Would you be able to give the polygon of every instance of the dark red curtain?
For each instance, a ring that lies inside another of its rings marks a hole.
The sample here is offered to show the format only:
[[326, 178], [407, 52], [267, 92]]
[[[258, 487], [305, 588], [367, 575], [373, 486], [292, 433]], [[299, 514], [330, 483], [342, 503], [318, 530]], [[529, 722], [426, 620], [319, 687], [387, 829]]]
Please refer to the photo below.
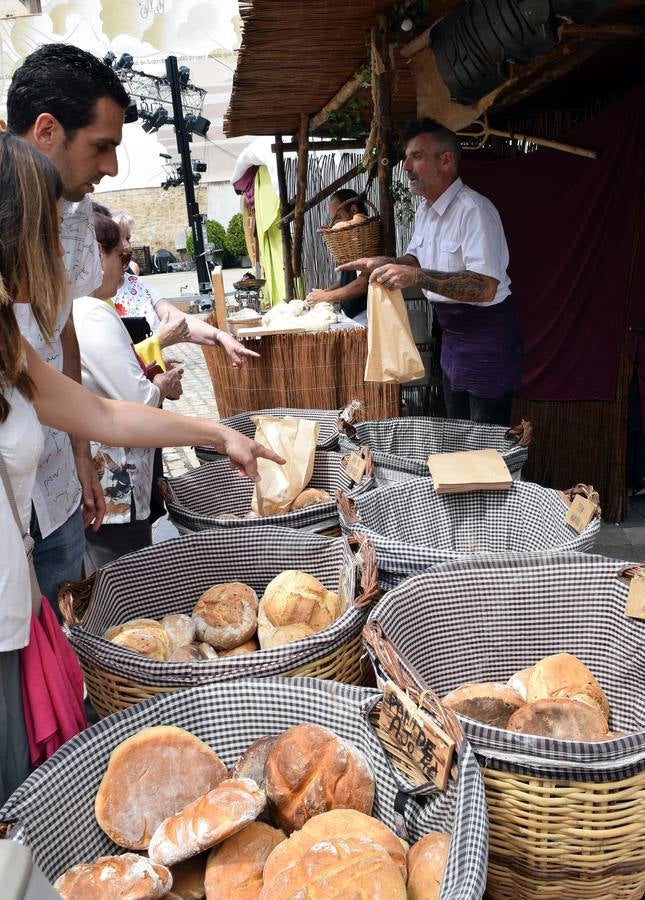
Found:
[[465, 153], [461, 172], [465, 182], [491, 199], [500, 211], [509, 245], [511, 288], [521, 327], [524, 350], [523, 382], [517, 396], [532, 400], [615, 400], [619, 356], [627, 341], [635, 345], [641, 342], [639, 327], [645, 328], [645, 231], [643, 223], [643, 186], [645, 182], [645, 88], [635, 89], [561, 140], [599, 152], [597, 161], [543, 148], [529, 155], [500, 160], [478, 160]]

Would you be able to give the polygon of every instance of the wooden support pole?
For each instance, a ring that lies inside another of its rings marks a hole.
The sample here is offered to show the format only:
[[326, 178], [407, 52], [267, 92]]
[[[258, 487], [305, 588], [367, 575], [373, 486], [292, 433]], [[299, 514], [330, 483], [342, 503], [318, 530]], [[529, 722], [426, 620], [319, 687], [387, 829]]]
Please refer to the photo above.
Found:
[[371, 32], [373, 100], [374, 100], [374, 117], [377, 127], [377, 139], [376, 143], [379, 192], [379, 204], [382, 226], [383, 253], [387, 256], [396, 256], [396, 238], [392, 190], [393, 150], [391, 101], [392, 76], [390, 51], [386, 16], [378, 15], [376, 25]]
[[[292, 266], [292, 247], [290, 226], [288, 222], [281, 226], [285, 283], [285, 300], [291, 300], [294, 296], [294, 282]], [[283, 221], [288, 209], [288, 198], [286, 180], [282, 139], [281, 135], [276, 135], [275, 139], [276, 151], [276, 158], [280, 205]]]
[[302, 252], [307, 181], [309, 134], [309, 117], [307, 113], [301, 113], [298, 140], [297, 175], [297, 187], [294, 214], [294, 229], [292, 255], [292, 269], [294, 278], [299, 278], [302, 273]]
[[309, 125], [309, 130], [313, 133], [327, 121], [330, 114], [343, 107], [362, 85], [364, 81], [364, 76], [356, 72], [337, 92], [330, 100], [316, 115], [311, 118]]
[[[357, 175], [363, 170], [363, 163], [362, 161], [346, 173], [342, 175], [333, 182], [324, 188], [312, 198], [305, 202], [304, 209], [306, 211], [312, 208], [325, 199], [330, 196], [336, 191]], [[293, 220], [295, 213], [292, 209], [278, 221], [278, 225], [282, 227]]]

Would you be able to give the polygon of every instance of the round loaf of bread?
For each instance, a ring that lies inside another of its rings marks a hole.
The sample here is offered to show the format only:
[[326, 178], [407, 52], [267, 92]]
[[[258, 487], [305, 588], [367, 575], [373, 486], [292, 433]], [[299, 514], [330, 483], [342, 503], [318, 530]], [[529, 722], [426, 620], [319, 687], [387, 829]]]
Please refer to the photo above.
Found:
[[277, 741], [277, 736], [267, 736], [255, 740], [240, 757], [231, 769], [230, 778], [248, 778], [254, 781], [264, 790], [265, 786], [265, 769], [267, 757]]
[[269, 624], [260, 610], [258, 618], [258, 634], [261, 634], [263, 642], [262, 649], [266, 650], [272, 649], [292, 643], [296, 641], [304, 639], [316, 633], [309, 625], [303, 624], [294, 624], [275, 628]]
[[205, 877], [208, 852], [207, 851], [175, 865], [170, 868], [173, 881], [173, 891], [183, 900], [202, 900], [205, 896]]
[[387, 851], [400, 870], [404, 881], [407, 877], [406, 848], [404, 844], [391, 829], [374, 817], [353, 809], [337, 809], [314, 816], [306, 822], [299, 834], [305, 836], [314, 843], [338, 836], [348, 837], [366, 840], [379, 845]]
[[527, 701], [554, 698], [563, 698], [587, 703], [596, 708], [608, 721], [609, 715], [609, 705], [606, 695], [598, 682], [583, 662], [571, 654], [563, 653], [546, 657], [538, 662], [533, 668], [527, 684]]
[[285, 840], [286, 836], [282, 831], [262, 822], [253, 822], [212, 849], [208, 857], [205, 880], [206, 900], [257, 900], [263, 885], [263, 873], [265, 862], [276, 846]]
[[332, 498], [325, 490], [312, 488], [306, 488], [294, 499], [291, 505], [291, 510], [295, 511], [319, 504], [324, 503], [331, 502]]
[[227, 650], [220, 651], [218, 655], [224, 657], [237, 655], [259, 651], [260, 648], [257, 639], [254, 637], [237, 647]]
[[152, 836], [148, 849], [150, 859], [163, 865], [172, 865], [212, 847], [234, 834], [256, 819], [266, 805], [266, 796], [252, 779], [225, 779], [214, 789], [190, 803], [181, 811], [160, 823]]
[[373, 773], [365, 756], [358, 748], [325, 728], [306, 723], [292, 727], [280, 735], [268, 755], [265, 767], [265, 786], [271, 809], [278, 824], [288, 834], [302, 827], [312, 816], [338, 808], [356, 809], [369, 815], [372, 809], [375, 788]]
[[129, 900], [153, 900], [166, 896], [173, 883], [172, 875], [168, 869], [134, 853], [127, 854], [101, 857], [92, 863], [85, 863], [74, 866], [57, 879], [53, 887], [64, 900], [82, 900], [87, 897], [96, 900], [113, 900], [116, 896]]
[[516, 692], [521, 697], [523, 701], [527, 701], [527, 694], [528, 680], [534, 667], [529, 667], [513, 674], [507, 683], [507, 686]]
[[[273, 854], [267, 860], [260, 900], [292, 900], [297, 897], [305, 897], [309, 900], [327, 900], [344, 897], [354, 900], [406, 900], [406, 887], [399, 868], [382, 846], [363, 839], [352, 837], [337, 836], [310, 845], [308, 841], [299, 841], [300, 834], [289, 839], [290, 855], [281, 853], [281, 865], [277, 872], [271, 861]], [[279, 844], [273, 853], [280, 851], [285, 844]], [[276, 873], [267, 878], [267, 873]]]
[[327, 627], [339, 617], [341, 610], [338, 594], [328, 590], [315, 578], [300, 570], [286, 570], [274, 578], [267, 586], [259, 605], [258, 624], [258, 637], [262, 650], [273, 645], [273, 629], [294, 625], [307, 625], [315, 633]]
[[464, 716], [489, 725], [501, 728], [505, 728], [510, 717], [524, 702], [519, 694], [504, 684], [491, 682], [492, 683], [475, 683], [462, 685], [445, 696], [441, 702], [447, 707]]
[[107, 640], [112, 641], [115, 636], [126, 630], [142, 627], [144, 628], [148, 627], [157, 628], [161, 627], [159, 622], [156, 620], [148, 618], [140, 618], [138, 619], [130, 620], [120, 624], [110, 627], [104, 634], [104, 638]]
[[95, 814], [99, 826], [119, 846], [135, 850], [146, 849], [154, 832], [160, 823], [215, 787], [226, 777], [226, 767], [211, 748], [189, 732], [173, 726], [154, 726], [143, 729], [117, 746], [112, 752], [95, 800]]
[[160, 623], [168, 637], [171, 649], [171, 655], [177, 649], [194, 641], [195, 635], [195, 626], [194, 622], [190, 616], [185, 614], [170, 614], [165, 616], [161, 619]]
[[170, 642], [164, 628], [156, 621], [153, 625], [140, 625], [127, 628], [120, 631], [111, 638], [110, 642], [125, 649], [135, 652], [157, 661], [166, 661], [171, 654]]
[[438, 900], [441, 888], [441, 884], [450, 846], [450, 835], [439, 832], [426, 834], [410, 848], [408, 855], [408, 881], [407, 885], [408, 895], [408, 900]]
[[215, 585], [203, 594], [198, 600], [193, 612], [197, 638], [210, 644], [217, 649], [227, 650], [238, 646], [249, 640], [256, 633], [258, 603], [257, 594], [248, 586], [238, 582]]
[[596, 708], [587, 703], [561, 698], [530, 701], [511, 716], [507, 726], [509, 730], [525, 734], [538, 735], [562, 740], [593, 741], [602, 739], [606, 736], [608, 728], [606, 720]]

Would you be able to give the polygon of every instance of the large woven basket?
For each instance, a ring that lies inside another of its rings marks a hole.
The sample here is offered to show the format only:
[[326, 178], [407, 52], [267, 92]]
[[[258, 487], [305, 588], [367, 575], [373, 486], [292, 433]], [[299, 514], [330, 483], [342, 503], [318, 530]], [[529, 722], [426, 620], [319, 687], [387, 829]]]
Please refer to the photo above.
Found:
[[374, 545], [382, 586], [390, 589], [407, 576], [425, 571], [440, 563], [464, 557], [510, 552], [525, 553], [586, 550], [591, 548], [600, 527], [599, 510], [580, 535], [564, 521], [569, 505], [576, 492], [597, 497], [592, 488], [581, 485], [563, 493], [528, 482], [513, 482], [508, 490], [476, 491], [458, 494], [436, 494], [431, 478], [417, 478], [410, 481], [377, 488], [365, 494], [350, 498], [339, 492], [337, 496], [343, 533], [356, 532], [368, 536]]
[[482, 765], [490, 817], [490, 850], [487, 897], [507, 900], [642, 898], [645, 887], [645, 622], [624, 615], [629, 583], [622, 563], [596, 555], [560, 553], [454, 561], [408, 579], [386, 594], [373, 609], [363, 634], [378, 672], [406, 685], [410, 680], [419, 691], [428, 685], [441, 696], [466, 682], [505, 682], [512, 674], [551, 654], [568, 651], [582, 659], [603, 686], [611, 707], [610, 728], [625, 735], [611, 740], [584, 743], [517, 734], [460, 717], [465, 732]]
[[381, 700], [380, 691], [302, 678], [291, 680], [279, 678], [197, 686], [180, 694], [155, 699], [102, 721], [67, 743], [17, 789], [0, 812], [1, 820], [17, 822], [11, 838], [32, 848], [35, 859], [51, 882], [70, 866], [119, 851], [96, 823], [93, 802], [113, 748], [143, 728], [162, 724], [183, 727], [211, 746], [229, 768], [252, 741], [262, 736], [273, 735], [302, 722], [316, 723], [353, 742], [367, 757], [375, 776], [376, 790], [373, 814], [411, 843], [431, 831], [450, 832], [451, 842], [440, 894], [441, 900], [478, 900], [482, 897], [486, 875], [487, 815], [480, 773], [466, 740], [460, 749], [458, 776], [445, 792], [429, 797], [407, 795], [367, 716]]
[[351, 413], [347, 419], [343, 411], [337, 420], [339, 442], [341, 450], [348, 452], [359, 445], [371, 448], [375, 464], [401, 473], [401, 481], [406, 474], [425, 477], [429, 476], [427, 458], [429, 454], [458, 452], [491, 448], [498, 450], [514, 478], [518, 479], [528, 458], [528, 449], [533, 433], [532, 424], [524, 420], [516, 427], [509, 429], [495, 425], [464, 420], [421, 417], [405, 417], [373, 421], [355, 422]]
[[[336, 263], [340, 265], [364, 257], [370, 257], [378, 255], [381, 251], [381, 219], [372, 203], [365, 198], [364, 201], [372, 207], [375, 213], [362, 222], [345, 226], [340, 229], [334, 230], [334, 221], [330, 225], [318, 228], [318, 232], [322, 237]], [[339, 208], [355, 203], [358, 198], [343, 202]]]
[[[232, 513], [242, 517], [250, 510], [254, 484], [248, 479], [243, 479], [231, 468], [227, 457], [220, 458], [176, 479], [159, 478], [159, 484], [171, 519], [181, 533], [214, 529], [240, 530], [248, 532], [272, 525], [328, 533], [338, 528], [338, 514], [334, 500], [284, 514], [248, 519], [227, 517]], [[358, 486], [345, 475], [346, 454], [317, 450], [312, 475], [308, 487], [323, 489], [333, 498], [337, 489], [345, 491], [352, 497], [374, 487], [371, 463], [368, 456], [366, 473]]]
[[[329, 410], [275, 408], [242, 413], [220, 420], [220, 424], [230, 427], [251, 438], [255, 437], [256, 425], [251, 421], [251, 417], [260, 415], [264, 416], [269, 415], [278, 417], [291, 416], [316, 421], [320, 424], [320, 430], [316, 446], [317, 449], [326, 450], [336, 450], [340, 442], [336, 425], [337, 412]], [[208, 462], [223, 458], [212, 447], [196, 446], [195, 453], [200, 462]]]
[[[58, 595], [71, 642], [82, 666], [92, 706], [103, 716], [159, 694], [180, 689], [204, 682], [287, 674], [312, 676], [359, 684], [365, 675], [361, 657], [360, 632], [378, 590], [373, 550], [367, 542], [356, 557], [344, 537], [333, 540], [304, 532], [271, 527], [248, 532], [238, 531], [205, 532], [174, 539], [119, 558], [82, 583], [63, 585]], [[285, 569], [300, 569], [319, 579], [329, 590], [341, 590], [348, 599], [348, 609], [328, 628], [308, 638], [277, 648], [217, 659], [179, 663], [152, 660], [106, 641], [102, 636], [109, 627], [136, 618], [160, 618], [169, 613], [190, 613], [200, 595], [212, 585], [236, 580], [250, 585], [260, 597], [269, 581]]]

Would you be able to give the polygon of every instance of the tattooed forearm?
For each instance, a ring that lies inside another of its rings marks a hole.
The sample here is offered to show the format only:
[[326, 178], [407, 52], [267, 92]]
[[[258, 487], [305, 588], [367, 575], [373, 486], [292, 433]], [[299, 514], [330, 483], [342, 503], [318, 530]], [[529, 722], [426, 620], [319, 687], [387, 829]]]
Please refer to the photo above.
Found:
[[497, 285], [497, 281], [493, 278], [466, 270], [459, 272], [442, 272], [420, 268], [416, 274], [416, 285], [423, 289], [428, 290], [457, 301], [474, 303], [487, 302], [494, 299]]

